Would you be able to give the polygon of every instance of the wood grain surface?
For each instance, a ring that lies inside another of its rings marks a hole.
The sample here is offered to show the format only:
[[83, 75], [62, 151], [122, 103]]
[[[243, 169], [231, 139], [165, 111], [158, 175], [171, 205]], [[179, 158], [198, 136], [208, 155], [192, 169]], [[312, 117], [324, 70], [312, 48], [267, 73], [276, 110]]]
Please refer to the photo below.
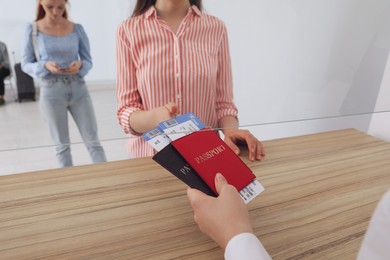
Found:
[[[53, 170], [4, 176], [0, 177], [0, 259], [223, 259], [223, 249], [199, 231], [193, 220], [193, 215], [187, 199], [185, 185], [149, 158], [143, 158]], [[390, 144], [352, 129], [310, 135], [263, 142], [267, 152], [265, 159], [260, 162], [248, 162], [245, 151], [242, 157], [264, 186], [266, 190], [248, 205], [255, 232], [274, 259], [355, 259], [370, 218], [379, 199], [390, 187]]]

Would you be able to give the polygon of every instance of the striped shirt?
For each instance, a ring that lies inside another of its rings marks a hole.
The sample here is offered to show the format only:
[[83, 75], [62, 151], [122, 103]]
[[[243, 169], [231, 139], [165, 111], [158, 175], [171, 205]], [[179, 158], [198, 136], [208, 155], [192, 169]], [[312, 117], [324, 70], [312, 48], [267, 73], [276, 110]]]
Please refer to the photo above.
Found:
[[155, 154], [154, 149], [142, 139], [141, 134], [134, 131], [129, 124], [129, 117], [134, 111], [151, 109], [162, 106], [170, 102], [176, 102], [181, 113], [193, 112], [207, 126], [214, 128], [218, 127], [218, 120], [225, 116], [232, 116], [237, 117], [237, 109], [233, 101], [232, 74], [227, 31], [223, 22], [217, 18], [200, 12], [196, 6], [191, 6], [176, 33], [171, 30], [165, 21], [158, 16], [156, 10], [154, 5], [143, 14], [127, 19], [118, 27], [117, 36], [117, 83], [118, 115], [119, 123], [126, 133], [132, 134], [127, 144], [131, 158], [151, 156]]

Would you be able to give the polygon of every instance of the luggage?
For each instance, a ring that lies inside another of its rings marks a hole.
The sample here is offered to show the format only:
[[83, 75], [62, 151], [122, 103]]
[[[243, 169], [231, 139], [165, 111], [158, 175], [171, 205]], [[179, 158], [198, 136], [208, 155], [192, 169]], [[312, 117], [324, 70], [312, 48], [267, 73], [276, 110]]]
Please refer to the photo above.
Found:
[[33, 78], [29, 75], [22, 71], [21, 67], [21, 63], [16, 63], [14, 67], [15, 71], [16, 78], [17, 92], [18, 96], [17, 100], [19, 103], [23, 100], [30, 100], [35, 101], [36, 92], [35, 90], [35, 86]]

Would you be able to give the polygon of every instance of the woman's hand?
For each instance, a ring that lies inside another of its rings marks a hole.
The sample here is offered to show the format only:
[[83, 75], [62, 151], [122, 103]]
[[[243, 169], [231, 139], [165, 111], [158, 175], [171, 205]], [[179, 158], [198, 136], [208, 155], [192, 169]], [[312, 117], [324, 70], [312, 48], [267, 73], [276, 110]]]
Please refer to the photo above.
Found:
[[173, 118], [177, 116], [178, 110], [176, 103], [172, 102], [170, 102], [163, 106], [157, 108], [153, 111], [155, 119], [157, 123], [157, 124], [163, 121]]
[[45, 63], [45, 68], [49, 71], [54, 74], [61, 74], [61, 72], [60, 68], [55, 62], [49, 61]]
[[73, 61], [69, 66], [68, 68], [61, 70], [62, 74], [78, 74], [80, 70], [81, 69], [83, 64], [82, 61], [76, 60], [78, 61]]
[[219, 126], [222, 130], [225, 137], [224, 140], [227, 145], [238, 155], [240, 154], [240, 150], [237, 144], [242, 143], [246, 143], [248, 147], [249, 153], [249, 159], [252, 161], [257, 160], [261, 160], [265, 155], [265, 151], [260, 141], [247, 130], [238, 129], [238, 122], [237, 118], [230, 116], [225, 116], [220, 119], [218, 123]]
[[68, 68], [60, 68], [60, 66], [54, 62], [50, 61], [49, 61], [45, 63], [45, 68], [54, 74], [78, 74], [82, 66], [82, 61], [75, 61], [70, 64]]
[[240, 154], [240, 150], [238, 146], [236, 145], [239, 143], [246, 143], [248, 147], [249, 153], [249, 159], [252, 161], [257, 160], [261, 160], [265, 155], [265, 150], [262, 145], [260, 141], [247, 130], [235, 129], [225, 129], [224, 132], [224, 136], [225, 136], [224, 140], [227, 145], [238, 155]]
[[130, 125], [133, 130], [139, 133], [144, 133], [152, 129], [157, 126], [160, 122], [176, 117], [179, 112], [176, 103], [171, 102], [164, 105], [147, 111], [141, 110], [133, 112], [130, 117]]

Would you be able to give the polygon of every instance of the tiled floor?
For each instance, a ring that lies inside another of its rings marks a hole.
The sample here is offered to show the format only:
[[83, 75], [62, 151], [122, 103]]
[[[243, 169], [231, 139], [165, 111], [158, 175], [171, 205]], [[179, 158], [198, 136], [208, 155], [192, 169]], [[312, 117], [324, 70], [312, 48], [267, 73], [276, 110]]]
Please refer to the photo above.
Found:
[[[6, 95], [6, 105], [0, 107], [0, 175], [2, 175], [47, 169], [56, 168], [58, 167], [49, 133], [41, 117], [38, 102], [27, 101], [21, 103], [15, 102], [15, 94], [12, 89], [8, 88]], [[107, 157], [109, 161], [127, 159], [128, 157], [126, 150], [126, 137], [122, 130], [118, 124], [116, 116], [116, 103], [115, 90], [113, 84], [91, 85], [90, 88], [91, 96], [93, 101], [98, 122], [99, 136], [101, 142], [105, 149]], [[69, 121], [70, 134], [72, 143], [71, 149], [75, 166], [91, 163], [89, 156], [82, 142], [78, 130], [72, 118]]]

